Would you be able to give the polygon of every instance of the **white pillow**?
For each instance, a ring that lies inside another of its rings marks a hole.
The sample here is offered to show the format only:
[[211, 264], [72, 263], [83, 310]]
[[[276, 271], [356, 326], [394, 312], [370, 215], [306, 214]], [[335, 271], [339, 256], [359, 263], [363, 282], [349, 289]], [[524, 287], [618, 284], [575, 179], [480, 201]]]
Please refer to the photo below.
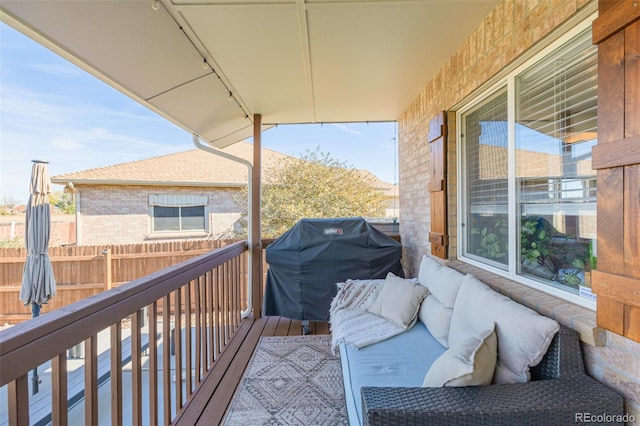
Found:
[[471, 275], [466, 275], [454, 307], [449, 338], [449, 342], [452, 347], [466, 340], [474, 329], [491, 327], [494, 322], [498, 343], [498, 357], [493, 379], [493, 383], [516, 383], [530, 380], [530, 368], [538, 364], [546, 352], [554, 336], [559, 331], [559, 325], [555, 320], [545, 317], [505, 296], [498, 293]]
[[407, 327], [412, 323], [416, 316], [421, 302], [428, 293], [428, 290], [411, 279], [404, 279], [396, 276], [389, 271], [383, 286], [375, 301], [367, 309], [370, 313], [381, 316], [394, 323], [403, 327]]
[[454, 303], [459, 290], [465, 275], [453, 269], [440, 264], [439, 262], [425, 255], [421, 261], [418, 278], [421, 285], [425, 286], [429, 289], [430, 293], [422, 304], [419, 313], [419, 318], [425, 325], [433, 337], [445, 347], [449, 347], [449, 332]]
[[459, 342], [446, 351], [432, 364], [423, 381], [422, 387], [453, 387], [487, 385], [491, 383], [496, 364], [497, 352], [497, 341], [494, 326], [475, 334]]
[[429, 290], [439, 301], [442, 306], [446, 308], [453, 308], [457, 295], [465, 275], [449, 267], [443, 265], [429, 256], [425, 255], [421, 262], [418, 276], [418, 280], [421, 285], [426, 286]]

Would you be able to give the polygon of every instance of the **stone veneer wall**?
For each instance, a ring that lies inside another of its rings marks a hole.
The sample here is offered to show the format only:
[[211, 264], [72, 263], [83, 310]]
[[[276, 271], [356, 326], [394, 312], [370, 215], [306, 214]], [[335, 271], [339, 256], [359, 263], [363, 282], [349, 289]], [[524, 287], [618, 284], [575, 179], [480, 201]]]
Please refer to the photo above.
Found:
[[[428, 237], [430, 226], [429, 194], [427, 190], [429, 171], [429, 150], [426, 138], [429, 120], [441, 110], [449, 111], [519, 58], [531, 52], [537, 43], [578, 15], [586, 15], [597, 8], [597, 2], [589, 0], [503, 0], [424, 88], [398, 119], [399, 155], [400, 209], [401, 235], [404, 249], [403, 260], [406, 276], [416, 276], [421, 258], [430, 252]], [[597, 335], [597, 339], [587, 339], [583, 346], [586, 368], [590, 375], [624, 395], [627, 410], [640, 423], [640, 344], [595, 327], [595, 313], [538, 291], [486, 273], [481, 278], [498, 290], [544, 314], [580, 331], [584, 335]], [[457, 250], [456, 211], [456, 158], [455, 113], [449, 112], [448, 166], [449, 252], [450, 259], [455, 259]]]
[[[191, 187], [110, 186], [78, 186], [80, 203], [77, 224], [77, 233], [80, 245], [124, 244], [141, 243], [147, 241], [157, 241], [192, 238], [196, 239], [211, 238], [216, 239], [229, 238], [234, 225], [240, 219], [242, 208], [234, 201], [240, 188]], [[209, 195], [209, 203], [207, 207], [208, 219], [208, 233], [188, 236], [173, 235], [173, 238], [164, 238], [160, 235], [151, 235], [151, 221], [149, 213], [149, 193], [179, 194], [190, 193]]]

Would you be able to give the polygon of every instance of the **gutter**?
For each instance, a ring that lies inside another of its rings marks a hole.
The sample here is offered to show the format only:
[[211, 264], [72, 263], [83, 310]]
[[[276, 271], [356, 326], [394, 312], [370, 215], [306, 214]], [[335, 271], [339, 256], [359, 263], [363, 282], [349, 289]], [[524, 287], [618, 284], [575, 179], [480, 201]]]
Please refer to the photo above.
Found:
[[253, 262], [255, 257], [251, 255], [255, 248], [259, 246], [255, 244], [254, 238], [257, 238], [253, 235], [252, 228], [253, 219], [251, 214], [252, 186], [253, 167], [252, 163], [242, 158], [237, 157], [202, 143], [198, 135], [194, 133], [193, 136], [193, 142], [196, 148], [229, 160], [245, 165], [248, 171], [248, 179], [247, 183], [248, 191], [248, 241], [249, 259], [248, 278], [247, 283], [248, 287], [247, 296], [248, 294], [247, 310], [241, 312], [241, 316], [243, 319], [249, 316], [252, 310], [252, 280], [254, 267]]
[[56, 184], [65, 185], [72, 180], [75, 184], [88, 185], [121, 186], [161, 186], [174, 187], [178, 186], [183, 187], [222, 187], [229, 188], [246, 186], [246, 183], [230, 182], [199, 182], [177, 181], [141, 181], [119, 180], [95, 179], [52, 178], [51, 183]]

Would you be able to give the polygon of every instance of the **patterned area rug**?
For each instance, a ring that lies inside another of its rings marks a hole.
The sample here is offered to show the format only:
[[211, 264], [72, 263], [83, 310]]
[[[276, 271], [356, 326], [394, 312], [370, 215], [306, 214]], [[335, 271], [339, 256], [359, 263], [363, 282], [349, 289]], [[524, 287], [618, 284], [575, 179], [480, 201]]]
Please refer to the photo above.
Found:
[[306, 336], [266, 337], [261, 338], [249, 364], [223, 422], [224, 425], [302, 425], [306, 426], [319, 425], [348, 425], [339, 357], [331, 355], [331, 336]]

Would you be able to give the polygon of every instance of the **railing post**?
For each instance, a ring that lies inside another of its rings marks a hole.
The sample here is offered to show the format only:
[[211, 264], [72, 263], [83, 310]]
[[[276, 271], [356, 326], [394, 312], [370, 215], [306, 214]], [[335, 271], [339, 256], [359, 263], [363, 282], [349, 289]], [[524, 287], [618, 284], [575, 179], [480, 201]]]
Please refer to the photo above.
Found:
[[112, 287], [112, 263], [111, 261], [112, 259], [110, 247], [102, 251], [103, 256], [104, 254], [105, 270], [104, 278], [105, 286], [105, 290], [110, 290]]
[[262, 256], [261, 233], [261, 211], [260, 207], [261, 203], [261, 152], [262, 118], [261, 114], [254, 114], [253, 157], [253, 172], [251, 185], [253, 186], [251, 208], [250, 214], [252, 218], [251, 240], [249, 242], [249, 246], [251, 258], [252, 276], [252, 281], [251, 285], [253, 314], [255, 319], [261, 318], [262, 314], [261, 310], [262, 304]]

